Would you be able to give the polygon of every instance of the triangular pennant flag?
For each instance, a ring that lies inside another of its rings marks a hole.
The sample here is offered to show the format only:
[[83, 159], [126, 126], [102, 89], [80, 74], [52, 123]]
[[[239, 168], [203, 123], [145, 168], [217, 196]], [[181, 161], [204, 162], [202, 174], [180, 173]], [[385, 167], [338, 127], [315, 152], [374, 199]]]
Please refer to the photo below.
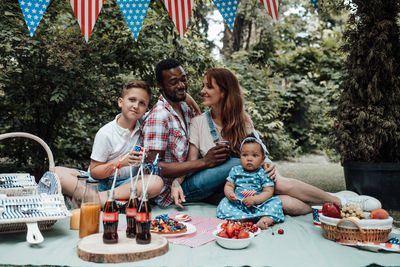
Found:
[[274, 21], [277, 21], [278, 17], [279, 0], [261, 0], [261, 1], [265, 8], [268, 12]]
[[217, 8], [223, 17], [229, 28], [233, 33], [234, 28], [234, 24], [237, 10], [238, 2], [238, 0], [213, 0], [214, 4]]
[[103, 5], [105, 0], [69, 0], [74, 13], [79, 24], [82, 32], [87, 43], [93, 28]]
[[141, 27], [145, 18], [149, 4], [151, 0], [116, 0], [120, 9], [126, 20], [128, 25], [132, 32], [135, 39], [136, 41], [138, 38], [138, 36], [140, 32]]
[[190, 18], [191, 13], [193, 5], [195, 0], [163, 0], [164, 4], [170, 15], [181, 37], [183, 37], [186, 31], [186, 27]]
[[38, 25], [44, 14], [50, 2], [50, 0], [19, 0], [19, 3], [26, 22], [31, 37], [33, 36], [36, 30]]
[[317, 6], [318, 0], [310, 0], [311, 3], [314, 7], [316, 10]]

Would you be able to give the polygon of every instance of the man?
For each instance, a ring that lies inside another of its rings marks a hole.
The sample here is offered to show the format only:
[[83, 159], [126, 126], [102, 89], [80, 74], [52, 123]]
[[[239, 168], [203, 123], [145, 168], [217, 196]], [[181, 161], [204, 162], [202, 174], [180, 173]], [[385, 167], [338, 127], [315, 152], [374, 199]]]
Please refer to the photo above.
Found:
[[[174, 178], [179, 177], [181, 183], [184, 176], [190, 173], [210, 168], [223, 163], [229, 158], [229, 149], [224, 146], [215, 147], [208, 152], [204, 158], [193, 161], [186, 161], [189, 145], [189, 135], [190, 121], [194, 114], [185, 102], [188, 85], [186, 74], [181, 64], [176, 59], [167, 59], [160, 62], [156, 67], [156, 80], [161, 94], [157, 103], [153, 108], [147, 118], [142, 128], [143, 142], [145, 148], [149, 150], [148, 155], [148, 160], [152, 161], [158, 153], [160, 159], [159, 166], [161, 170], [160, 174], [163, 178], [165, 186], [156, 200], [156, 203], [164, 208], [174, 202], [180, 207], [180, 203], [185, 201], [184, 195], [179, 184], [175, 185], [180, 189], [180, 193], [175, 192], [171, 197], [171, 185]], [[174, 181], [178, 184], [178, 179]]]

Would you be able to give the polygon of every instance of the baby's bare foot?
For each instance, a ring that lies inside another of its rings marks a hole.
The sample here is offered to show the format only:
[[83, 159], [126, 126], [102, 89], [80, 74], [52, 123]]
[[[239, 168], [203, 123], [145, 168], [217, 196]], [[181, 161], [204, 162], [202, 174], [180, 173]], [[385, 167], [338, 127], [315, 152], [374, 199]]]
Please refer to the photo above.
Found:
[[265, 230], [269, 228], [267, 227], [274, 224], [274, 220], [271, 218], [267, 217], [263, 217], [257, 222], [256, 226], [258, 227], [262, 230]]

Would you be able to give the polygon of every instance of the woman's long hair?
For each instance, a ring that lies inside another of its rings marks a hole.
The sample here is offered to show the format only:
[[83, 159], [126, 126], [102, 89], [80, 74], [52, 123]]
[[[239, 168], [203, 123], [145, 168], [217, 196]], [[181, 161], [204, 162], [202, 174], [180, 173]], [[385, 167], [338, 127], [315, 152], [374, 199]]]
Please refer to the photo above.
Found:
[[249, 117], [244, 110], [244, 98], [237, 78], [230, 70], [223, 68], [214, 68], [207, 71], [206, 75], [208, 83], [211, 84], [212, 77], [214, 78], [222, 93], [224, 93], [224, 97], [221, 102], [222, 129], [221, 136], [228, 141], [231, 149], [235, 154], [240, 154], [240, 145], [243, 139], [248, 135], [247, 130], [247, 126], [252, 125], [252, 123]]

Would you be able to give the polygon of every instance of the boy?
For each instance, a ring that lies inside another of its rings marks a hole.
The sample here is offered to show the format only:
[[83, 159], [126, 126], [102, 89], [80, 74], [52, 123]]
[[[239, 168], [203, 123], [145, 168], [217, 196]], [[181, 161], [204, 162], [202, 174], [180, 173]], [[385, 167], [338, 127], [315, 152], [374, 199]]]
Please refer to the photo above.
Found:
[[[107, 192], [111, 187], [115, 170], [119, 166], [119, 176], [116, 181], [116, 188], [113, 195], [117, 199], [125, 199], [129, 198], [129, 184], [127, 184], [130, 180], [129, 165], [136, 165], [141, 161], [135, 152], [131, 152], [135, 146], [141, 144], [140, 135], [141, 119], [147, 110], [150, 100], [151, 94], [151, 90], [148, 84], [143, 81], [133, 80], [125, 85], [118, 100], [118, 105], [121, 109], [121, 113], [117, 115], [115, 119], [105, 125], [97, 132], [93, 146], [89, 170], [89, 180], [93, 180], [98, 181], [101, 201], [103, 205], [107, 197]], [[56, 167], [56, 172], [60, 177], [63, 193], [71, 196], [76, 186], [78, 186], [78, 197], [83, 195], [84, 188], [82, 184], [78, 183], [77, 176], [84, 172], [62, 167]], [[153, 176], [151, 183], [148, 190], [148, 197], [151, 198], [159, 194], [163, 186], [163, 182], [159, 176]], [[142, 187], [140, 179], [137, 184], [138, 193], [139, 195]], [[136, 175], [138, 168], [133, 168], [133, 175]], [[147, 183], [148, 176], [145, 176], [145, 183]], [[117, 189], [124, 184], [126, 185]]]

